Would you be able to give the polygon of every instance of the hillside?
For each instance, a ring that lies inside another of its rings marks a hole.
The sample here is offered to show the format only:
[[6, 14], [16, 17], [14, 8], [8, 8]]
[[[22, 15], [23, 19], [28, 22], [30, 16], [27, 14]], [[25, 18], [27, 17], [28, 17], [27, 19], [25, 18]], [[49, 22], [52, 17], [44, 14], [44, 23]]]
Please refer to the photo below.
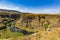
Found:
[[[3, 39], [10, 40], [60, 40], [60, 35], [59, 37], [60, 33], [59, 35], [60, 31], [60, 14], [37, 14], [25, 13], [17, 11], [12, 10], [8, 10], [0, 9], [0, 39], [3, 40], [1, 39], [5, 40]], [[8, 36], [7, 37], [7, 35], [8, 35]]]

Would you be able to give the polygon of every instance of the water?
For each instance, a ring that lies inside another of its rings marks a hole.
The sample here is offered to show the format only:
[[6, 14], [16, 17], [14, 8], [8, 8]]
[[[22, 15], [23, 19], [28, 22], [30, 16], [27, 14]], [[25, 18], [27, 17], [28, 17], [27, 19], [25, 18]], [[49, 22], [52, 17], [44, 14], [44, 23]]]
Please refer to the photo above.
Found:
[[12, 32], [16, 32], [23, 33], [25, 35], [29, 35], [33, 33], [34, 32], [28, 32], [28, 31], [17, 28], [12, 25], [10, 27], [10, 31]]

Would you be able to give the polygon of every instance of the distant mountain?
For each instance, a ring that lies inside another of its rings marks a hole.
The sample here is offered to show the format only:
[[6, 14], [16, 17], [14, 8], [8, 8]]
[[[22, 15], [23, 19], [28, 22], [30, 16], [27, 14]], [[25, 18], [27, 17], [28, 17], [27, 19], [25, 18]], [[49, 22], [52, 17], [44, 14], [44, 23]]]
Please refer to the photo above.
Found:
[[14, 12], [19, 13], [28, 14], [32, 14], [27, 12], [22, 12], [14, 10], [4, 9], [0, 9], [0, 12]]
[[7, 12], [17, 12], [21, 13], [21, 12], [14, 10], [2, 9], [0, 9], [1, 13], [2, 11]]

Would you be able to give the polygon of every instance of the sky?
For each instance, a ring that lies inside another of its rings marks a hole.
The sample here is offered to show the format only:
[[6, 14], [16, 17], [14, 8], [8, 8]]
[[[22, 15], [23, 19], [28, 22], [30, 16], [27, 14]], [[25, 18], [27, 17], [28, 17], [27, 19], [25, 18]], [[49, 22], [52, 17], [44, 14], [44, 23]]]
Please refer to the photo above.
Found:
[[49, 14], [56, 13], [60, 13], [60, 0], [0, 0], [0, 9], [4, 9], [15, 10], [22, 12], [37, 13], [49, 13], [47, 14], [51, 13]]

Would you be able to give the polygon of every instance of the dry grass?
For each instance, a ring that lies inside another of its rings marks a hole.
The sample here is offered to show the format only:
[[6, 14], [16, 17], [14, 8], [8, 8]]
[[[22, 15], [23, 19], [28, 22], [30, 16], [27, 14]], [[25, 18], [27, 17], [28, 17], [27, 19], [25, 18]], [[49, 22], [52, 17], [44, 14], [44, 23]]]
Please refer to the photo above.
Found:
[[[57, 16], [57, 15], [41, 15], [41, 16], [45, 16], [46, 17], [46, 19], [42, 19], [42, 21], [39, 22], [38, 17], [39, 15], [35, 15], [35, 19], [32, 20], [30, 23], [31, 25], [34, 26], [34, 29], [30, 29], [30, 27], [24, 27], [25, 25], [24, 23], [21, 23], [22, 20], [24, 17], [23, 16], [26, 16], [27, 17], [27, 16], [30, 16], [30, 14], [27, 15], [26, 13], [25, 15], [23, 14], [23, 15], [21, 15], [21, 18], [18, 21], [16, 21], [15, 26], [21, 29], [26, 30], [30, 32], [36, 32], [36, 33], [27, 36], [21, 37], [20, 36], [18, 38], [14, 39], [14, 38], [5, 39], [5, 40], [60, 40], [60, 25], [58, 21], [59, 21], [60, 18], [60, 15]], [[48, 21], [50, 24], [48, 25], [48, 27], [51, 27], [50, 31], [46, 31], [44, 27], [40, 25], [42, 24], [42, 22], [43, 22], [43, 24], [46, 24], [47, 22]], [[34, 14], [33, 15], [31, 14], [31, 16], [34, 16]], [[40, 27], [38, 28], [38, 26]], [[3, 38], [2, 40], [4, 40]], [[43, 29], [41, 30], [41, 29]], [[44, 21], [44, 22], [43, 21]], [[39, 23], [40, 23], [40, 24]], [[38, 32], [37, 32], [38, 31]]]
[[18, 38], [18, 40], [60, 40], [60, 28], [52, 28], [51, 31], [47, 32], [43, 30], [44, 31], [39, 31], [39, 32], [25, 37], [23, 38]]

